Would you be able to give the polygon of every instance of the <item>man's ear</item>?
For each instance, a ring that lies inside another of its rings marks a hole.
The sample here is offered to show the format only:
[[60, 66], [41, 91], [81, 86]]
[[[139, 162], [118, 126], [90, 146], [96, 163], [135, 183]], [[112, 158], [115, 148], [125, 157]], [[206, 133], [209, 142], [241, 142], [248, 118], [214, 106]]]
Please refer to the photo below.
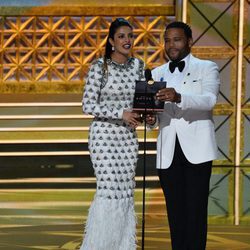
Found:
[[191, 38], [188, 39], [188, 44], [189, 48], [191, 48], [193, 44], [193, 39]]
[[112, 38], [109, 38], [109, 42], [114, 48], [114, 42]]

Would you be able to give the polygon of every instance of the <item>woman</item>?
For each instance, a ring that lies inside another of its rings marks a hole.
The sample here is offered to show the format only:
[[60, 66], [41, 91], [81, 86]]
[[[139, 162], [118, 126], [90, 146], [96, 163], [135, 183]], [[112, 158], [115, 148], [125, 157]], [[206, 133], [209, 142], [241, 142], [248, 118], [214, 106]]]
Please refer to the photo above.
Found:
[[89, 149], [92, 162], [97, 181], [97, 188], [94, 200], [90, 208], [85, 230], [85, 235], [81, 250], [131, 250], [136, 249], [136, 220], [134, 208], [134, 200], [135, 174], [138, 152], [138, 141], [135, 129], [138, 125], [138, 121], [139, 115], [132, 111], [133, 100], [136, 80], [143, 80], [144, 65], [142, 61], [130, 56], [134, 40], [132, 27], [128, 21], [122, 18], [119, 18], [111, 23], [105, 49], [105, 57], [97, 60], [93, 63], [87, 76], [83, 100], [83, 111], [94, 116], [94, 119], [90, 127], [89, 136]]

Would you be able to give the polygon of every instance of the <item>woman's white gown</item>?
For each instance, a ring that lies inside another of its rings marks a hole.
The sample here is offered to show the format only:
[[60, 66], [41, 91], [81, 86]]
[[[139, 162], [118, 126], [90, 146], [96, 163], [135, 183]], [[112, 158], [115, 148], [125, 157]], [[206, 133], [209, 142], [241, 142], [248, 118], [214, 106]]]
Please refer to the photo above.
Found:
[[142, 74], [143, 70], [143, 62], [135, 58], [130, 58], [127, 63], [121, 65], [108, 60], [108, 77], [103, 77], [103, 59], [99, 59], [93, 63], [87, 76], [83, 100], [83, 110], [84, 112], [95, 116], [89, 131], [89, 150], [97, 182], [97, 187], [95, 197], [90, 207], [85, 229], [84, 239], [80, 250], [136, 250], [136, 218], [134, 208], [135, 171], [138, 155], [138, 142], [135, 130], [125, 123], [122, 119], [123, 110], [132, 108], [135, 86], [135, 81], [143, 78]]

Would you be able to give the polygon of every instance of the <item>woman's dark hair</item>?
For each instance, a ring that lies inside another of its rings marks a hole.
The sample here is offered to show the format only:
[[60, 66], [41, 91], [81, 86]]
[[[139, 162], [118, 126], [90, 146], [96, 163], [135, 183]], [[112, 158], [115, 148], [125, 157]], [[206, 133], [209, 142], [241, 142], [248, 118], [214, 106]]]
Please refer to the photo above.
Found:
[[178, 28], [183, 29], [183, 30], [185, 34], [188, 39], [191, 38], [192, 38], [192, 31], [190, 27], [190, 26], [183, 22], [177, 21], [176, 21], [169, 23], [166, 27], [165, 32], [169, 29], [174, 28]]

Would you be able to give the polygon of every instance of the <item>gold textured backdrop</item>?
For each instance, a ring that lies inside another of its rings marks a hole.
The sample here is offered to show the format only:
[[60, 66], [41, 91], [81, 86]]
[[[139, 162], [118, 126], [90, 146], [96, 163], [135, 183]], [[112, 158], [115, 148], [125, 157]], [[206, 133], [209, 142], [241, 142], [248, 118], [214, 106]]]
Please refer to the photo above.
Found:
[[102, 55], [110, 22], [118, 15], [126, 17], [134, 27], [135, 39], [134, 55], [146, 61], [148, 66], [154, 67], [160, 64], [163, 60], [164, 55], [160, 37], [168, 18], [174, 15], [174, 8], [173, 1], [143, 1], [139, 0], [118, 2], [110, 0], [106, 1], [103, 7], [103, 1], [83, 1], [75, 0], [70, 3], [54, 0], [44, 1], [36, 0], [31, 3], [31, 1], [22, 0], [13, 4], [6, 2], [0, 5], [0, 93], [81, 93], [84, 82], [84, 78], [91, 62]]
[[[102, 56], [108, 30], [112, 18], [97, 16], [92, 17], [76, 16], [50, 17], [33, 16], [29, 17], [1, 17], [1, 23], [0, 60], [1, 64], [0, 75], [0, 84], [2, 93], [80, 93], [82, 89], [84, 78], [91, 62], [96, 58]], [[146, 61], [148, 66], [154, 67], [163, 61], [164, 52], [160, 37], [167, 21], [167, 16], [135, 17], [127, 17], [134, 27], [135, 38], [134, 55]]]

